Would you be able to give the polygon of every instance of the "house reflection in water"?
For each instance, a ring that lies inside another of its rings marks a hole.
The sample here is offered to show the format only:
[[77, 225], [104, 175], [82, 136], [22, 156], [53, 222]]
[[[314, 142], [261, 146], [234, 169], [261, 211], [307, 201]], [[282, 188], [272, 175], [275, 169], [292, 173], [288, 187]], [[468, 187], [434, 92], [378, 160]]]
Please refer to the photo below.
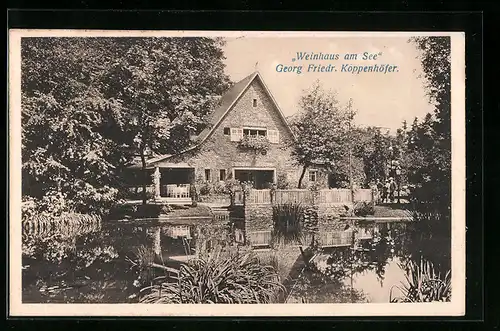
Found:
[[156, 256], [166, 259], [175, 256], [186, 256], [195, 254], [195, 250], [196, 246], [193, 238], [192, 227], [187, 225], [165, 225], [163, 226], [159, 226], [148, 228], [147, 232], [149, 239], [149, 246], [154, 252]]
[[170, 237], [174, 239], [178, 239], [183, 237], [186, 239], [192, 239], [191, 232], [191, 227], [186, 225], [178, 225], [174, 226], [170, 226], [163, 228], [163, 232], [165, 235]]

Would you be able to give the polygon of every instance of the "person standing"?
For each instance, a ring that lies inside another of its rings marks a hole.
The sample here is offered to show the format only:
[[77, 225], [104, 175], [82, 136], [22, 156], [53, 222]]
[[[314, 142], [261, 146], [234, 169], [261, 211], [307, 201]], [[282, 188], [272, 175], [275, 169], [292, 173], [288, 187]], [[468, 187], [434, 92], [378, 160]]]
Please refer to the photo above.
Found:
[[389, 201], [391, 202], [395, 202], [395, 198], [396, 184], [393, 178], [391, 176], [389, 179]]
[[385, 184], [383, 188], [382, 202], [388, 202], [388, 197], [390, 186], [389, 180], [387, 179], [386, 178]]
[[376, 203], [380, 203], [381, 201], [381, 197], [383, 189], [383, 185], [380, 180], [381, 179], [377, 179], [376, 182], [375, 186], [376, 190]]

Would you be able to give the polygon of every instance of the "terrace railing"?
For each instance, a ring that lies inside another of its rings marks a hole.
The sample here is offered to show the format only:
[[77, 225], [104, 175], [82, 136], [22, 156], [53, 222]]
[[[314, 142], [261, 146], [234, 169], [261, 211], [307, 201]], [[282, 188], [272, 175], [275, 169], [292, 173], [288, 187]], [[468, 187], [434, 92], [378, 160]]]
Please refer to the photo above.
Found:
[[359, 190], [354, 190], [354, 201], [357, 202], [369, 202], [373, 200], [374, 199], [373, 192], [371, 189], [357, 189]]
[[368, 189], [361, 189], [355, 190], [352, 196], [350, 189], [324, 189], [316, 192], [306, 189], [293, 189], [281, 190], [259, 189], [261, 190], [252, 189], [245, 196], [243, 191], [238, 191], [233, 194], [232, 201], [233, 205], [254, 204], [270, 204], [275, 203], [279, 204], [292, 203], [304, 203], [308, 204], [317, 203], [330, 203], [334, 204], [351, 203], [354, 194], [354, 202], [363, 201], [367, 201], [368, 202], [373, 200], [372, 190]]
[[[351, 229], [346, 231], [332, 231], [324, 232], [314, 235], [314, 237], [318, 239], [318, 244], [322, 247], [344, 247], [353, 245], [355, 236], [354, 232]], [[250, 246], [255, 247], [270, 247], [274, 241], [271, 229], [266, 231], [257, 231], [247, 232], [247, 239]], [[307, 246], [312, 242], [313, 238], [313, 233], [304, 233], [300, 242], [296, 242], [295, 245], [302, 246], [302, 245]]]
[[190, 184], [168, 184], [166, 185], [162, 185], [161, 188], [161, 195], [162, 197], [173, 198], [189, 198], [190, 196]]
[[318, 203], [348, 203], [352, 202], [351, 190], [347, 189], [329, 189], [327, 190], [320, 190], [319, 192]]
[[245, 195], [245, 203], [248, 204], [270, 204], [272, 200], [271, 199], [271, 190], [269, 189], [264, 189], [258, 190], [254, 189], [256, 190], [250, 190], [250, 191], [246, 197]]
[[322, 247], [329, 247], [350, 246], [353, 242], [353, 230], [349, 231], [324, 232], [319, 234], [319, 242]]
[[276, 190], [274, 193], [274, 198], [273, 202], [280, 204], [291, 203], [313, 203], [313, 193], [309, 190], [293, 189], [291, 190]]
[[[276, 190], [272, 191], [268, 189], [258, 190], [250, 190], [244, 201], [247, 204], [262, 204], [279, 203], [279, 204], [290, 203], [352, 203], [352, 197], [350, 189], [329, 189], [319, 190], [317, 193], [310, 190], [303, 189], [281, 190]], [[372, 191], [369, 189], [354, 190], [354, 201], [372, 201]], [[237, 201], [243, 201], [242, 196]]]
[[272, 242], [272, 233], [271, 229], [266, 231], [257, 231], [247, 232], [247, 238], [250, 245], [254, 247], [270, 246]]

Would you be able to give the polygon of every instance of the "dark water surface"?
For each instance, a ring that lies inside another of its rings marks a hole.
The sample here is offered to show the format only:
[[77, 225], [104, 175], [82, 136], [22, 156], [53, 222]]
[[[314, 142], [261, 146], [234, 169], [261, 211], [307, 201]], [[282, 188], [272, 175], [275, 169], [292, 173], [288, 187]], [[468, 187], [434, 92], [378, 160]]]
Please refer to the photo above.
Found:
[[[42, 236], [23, 233], [23, 302], [28, 303], [44, 302], [49, 303], [63, 302], [96, 303], [138, 302], [139, 290], [155, 277], [155, 270], [137, 265], [138, 258], [175, 268], [189, 256], [193, 256], [199, 251], [208, 249], [217, 244], [230, 242], [233, 237], [230, 229], [208, 223], [200, 225], [186, 224], [158, 224], [142, 225], [115, 222], [100, 224], [84, 231], [69, 232], [57, 231]], [[404, 280], [404, 273], [398, 264], [419, 255], [432, 256], [437, 265], [446, 270], [450, 265], [448, 241], [435, 237], [431, 246], [404, 223], [373, 223], [357, 226], [358, 231], [363, 231], [365, 238], [348, 247], [326, 248], [316, 256], [315, 263], [323, 272], [330, 273], [335, 281], [318, 285], [302, 284], [298, 280], [289, 302], [296, 302], [305, 298], [311, 302], [388, 302], [391, 288]], [[147, 256], [152, 251], [153, 255]]]

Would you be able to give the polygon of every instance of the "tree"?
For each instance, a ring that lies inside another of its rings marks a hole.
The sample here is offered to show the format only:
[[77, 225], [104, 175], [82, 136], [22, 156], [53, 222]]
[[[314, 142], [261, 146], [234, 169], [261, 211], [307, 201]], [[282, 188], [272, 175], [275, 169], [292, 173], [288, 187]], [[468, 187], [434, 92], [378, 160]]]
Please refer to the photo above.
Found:
[[[23, 195], [39, 200], [44, 199], [51, 201], [55, 199], [62, 199], [61, 209], [67, 208], [79, 211], [99, 213], [116, 199], [116, 190], [113, 186], [115, 178], [115, 143], [100, 128], [104, 123], [104, 109], [108, 106], [106, 98], [102, 95], [99, 80], [113, 56], [114, 49], [106, 45], [96, 38], [23, 38], [21, 43], [22, 61], [21, 89], [22, 93], [22, 180]], [[41, 204], [49, 208], [52, 204]]]
[[409, 40], [415, 44], [420, 53], [419, 57], [421, 61], [423, 73], [423, 83], [429, 97], [429, 101], [435, 106], [434, 114], [427, 114], [421, 123], [415, 120], [409, 133], [408, 149], [411, 167], [409, 174], [409, 180], [419, 188], [419, 201], [436, 202], [449, 211], [451, 199], [451, 79], [451, 41], [449, 37], [417, 37]]
[[322, 165], [331, 169], [339, 169], [339, 162], [347, 155], [349, 142], [348, 138], [349, 124], [355, 113], [349, 113], [346, 108], [341, 107], [333, 92], [324, 90], [317, 81], [310, 90], [306, 90], [300, 100], [299, 104], [301, 111], [292, 123], [292, 126], [295, 131], [297, 139], [292, 145], [292, 155], [298, 164], [302, 166], [302, 170], [297, 187], [301, 188], [303, 179], [307, 169], [314, 165]]
[[126, 145], [140, 156], [143, 176], [143, 203], [146, 204], [146, 184], [147, 180], [146, 159], [148, 151], [157, 154], [176, 153], [190, 145], [190, 133], [201, 131], [205, 117], [213, 108], [222, 93], [228, 88], [229, 80], [224, 71], [222, 46], [224, 42], [220, 39], [200, 38], [125, 38], [119, 41], [127, 46], [124, 56], [117, 58], [110, 70], [107, 80], [105, 95], [117, 104], [119, 122], [127, 139]]
[[357, 142], [356, 146], [354, 150], [354, 155], [360, 158], [362, 162], [366, 180], [366, 183], [386, 178], [387, 161], [389, 160], [388, 149], [391, 144], [391, 137], [380, 132], [380, 128], [374, 127], [368, 127], [366, 128], [358, 128], [354, 130], [354, 136], [353, 140]]
[[62, 207], [84, 212], [101, 213], [116, 201], [122, 168], [129, 164], [136, 153], [144, 159], [147, 149], [158, 153], [178, 151], [188, 145], [190, 133], [201, 130], [206, 116], [230, 82], [224, 72], [222, 40], [206, 38], [23, 38], [21, 45], [22, 57], [22, 126], [23, 196], [47, 200], [63, 199]]
[[422, 64], [424, 84], [430, 101], [435, 105], [435, 120], [433, 126], [439, 137], [439, 143], [443, 149], [450, 149], [451, 137], [451, 41], [450, 37], [439, 37], [433, 36], [431, 37], [417, 37], [410, 39], [420, 51], [419, 57]]

